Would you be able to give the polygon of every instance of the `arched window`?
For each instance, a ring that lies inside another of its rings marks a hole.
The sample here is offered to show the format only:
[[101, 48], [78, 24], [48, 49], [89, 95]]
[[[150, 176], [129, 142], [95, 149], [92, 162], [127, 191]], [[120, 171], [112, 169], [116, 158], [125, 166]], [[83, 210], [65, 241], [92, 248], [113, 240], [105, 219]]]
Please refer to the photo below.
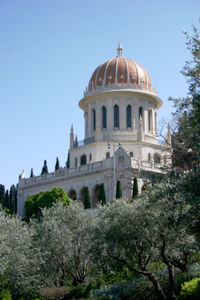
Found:
[[92, 111], [92, 127], [95, 132], [96, 129], [96, 112], [94, 108]]
[[160, 163], [161, 161], [160, 155], [157, 153], [155, 153], [154, 156], [154, 162], [156, 163]]
[[106, 159], [110, 158], [110, 152], [106, 152]]
[[119, 128], [119, 109], [118, 105], [115, 105], [114, 108], [114, 128]]
[[148, 120], [149, 122], [148, 121], [149, 131], [152, 131], [152, 110], [149, 110], [148, 116]]
[[139, 109], [139, 120], [141, 116], [142, 119], [143, 117], [143, 108], [141, 106]]
[[128, 105], [126, 109], [126, 118], [127, 128], [131, 128], [132, 126], [132, 119], [131, 121], [132, 117], [132, 112], [131, 105]]
[[104, 105], [102, 108], [102, 128], [105, 129], [107, 128], [107, 113], [106, 108]]
[[87, 162], [87, 158], [85, 154], [84, 153], [81, 157], [80, 162], [81, 165], [85, 165]]

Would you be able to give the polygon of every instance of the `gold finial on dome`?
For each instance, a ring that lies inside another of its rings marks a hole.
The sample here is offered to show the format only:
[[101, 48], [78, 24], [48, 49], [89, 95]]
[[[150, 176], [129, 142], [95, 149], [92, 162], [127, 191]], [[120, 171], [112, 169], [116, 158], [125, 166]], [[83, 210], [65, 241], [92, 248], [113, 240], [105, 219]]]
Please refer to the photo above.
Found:
[[121, 42], [120, 42], [117, 49], [117, 57], [122, 56], [123, 56], [122, 52], [123, 50]]

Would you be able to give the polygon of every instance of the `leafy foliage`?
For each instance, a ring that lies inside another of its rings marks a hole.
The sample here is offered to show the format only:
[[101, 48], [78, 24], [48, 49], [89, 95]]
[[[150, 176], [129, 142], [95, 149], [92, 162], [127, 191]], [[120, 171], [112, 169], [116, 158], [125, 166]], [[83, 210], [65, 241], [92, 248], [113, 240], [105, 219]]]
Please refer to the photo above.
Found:
[[25, 208], [28, 219], [29, 218], [33, 216], [40, 216], [41, 214], [41, 209], [45, 207], [49, 208], [50, 207], [57, 201], [61, 201], [63, 204], [67, 206], [69, 204], [70, 200], [63, 188], [55, 187], [52, 190], [48, 191], [42, 191], [38, 193], [32, 195], [27, 198], [25, 202]]
[[138, 195], [138, 184], [137, 179], [138, 178], [134, 177], [133, 190], [132, 194], [132, 198], [136, 198]]
[[181, 291], [177, 299], [178, 300], [197, 300], [199, 299], [200, 291], [200, 278], [195, 278], [188, 282], [184, 282], [182, 285]]
[[121, 184], [119, 180], [117, 181], [116, 192], [116, 199], [120, 199], [122, 196]]
[[102, 182], [100, 186], [100, 191], [98, 197], [99, 203], [101, 203], [103, 205], [107, 204], [106, 203], [106, 199], [104, 185]]
[[92, 238], [97, 216], [92, 211], [84, 209], [82, 205], [74, 202], [71, 202], [69, 206], [65, 207], [60, 203], [55, 204], [52, 208], [42, 210], [43, 216], [42, 221], [32, 220], [32, 227], [35, 231], [35, 243], [39, 245], [42, 258], [42, 263], [40, 266], [40, 272], [50, 284], [62, 285], [63, 283], [68, 281], [75, 286], [87, 282], [89, 283], [98, 273], [98, 265], [91, 260], [93, 253], [92, 249], [93, 245]]
[[91, 205], [89, 192], [88, 187], [85, 187], [84, 200], [84, 208], [86, 209], [91, 208]]

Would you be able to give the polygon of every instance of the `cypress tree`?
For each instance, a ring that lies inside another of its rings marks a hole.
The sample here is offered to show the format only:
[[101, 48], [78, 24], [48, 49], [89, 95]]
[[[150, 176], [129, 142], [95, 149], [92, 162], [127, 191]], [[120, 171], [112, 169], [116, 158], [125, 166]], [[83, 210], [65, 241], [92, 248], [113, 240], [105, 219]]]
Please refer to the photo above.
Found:
[[59, 167], [59, 162], [58, 157], [56, 158], [55, 171], [59, 169], [60, 165]]
[[44, 159], [44, 164], [42, 170], [41, 175], [49, 173], [48, 172], [47, 161], [45, 160]]
[[138, 182], [136, 177], [134, 177], [133, 190], [132, 194], [132, 198], [136, 198], [138, 195]]
[[12, 185], [10, 188], [9, 203], [9, 207], [11, 215], [12, 214], [14, 214], [16, 210], [16, 202], [17, 194], [17, 190], [15, 186], [16, 185]]
[[2, 204], [3, 205], [5, 197], [5, 186], [1, 184], [0, 185], [0, 204]]
[[122, 195], [121, 184], [119, 180], [117, 181], [116, 194], [116, 199], [122, 198]]
[[6, 190], [5, 195], [3, 206], [5, 208], [10, 209], [9, 205], [10, 201], [9, 198], [9, 194], [8, 190]]
[[84, 208], [86, 209], [91, 208], [91, 204], [90, 199], [88, 187], [85, 187], [84, 203]]
[[70, 153], [68, 151], [67, 163], [66, 161], [66, 166], [69, 170], [70, 166]]
[[99, 202], [103, 205], [107, 204], [106, 203], [106, 198], [105, 194], [104, 185], [105, 184], [101, 183], [100, 190], [98, 197]]
[[31, 178], [34, 177], [33, 170], [33, 168], [31, 168], [30, 176]]

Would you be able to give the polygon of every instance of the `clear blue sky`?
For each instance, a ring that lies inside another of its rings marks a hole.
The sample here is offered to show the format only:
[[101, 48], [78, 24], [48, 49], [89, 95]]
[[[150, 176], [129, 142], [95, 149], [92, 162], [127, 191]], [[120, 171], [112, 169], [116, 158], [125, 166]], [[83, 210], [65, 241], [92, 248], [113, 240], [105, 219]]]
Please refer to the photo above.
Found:
[[49, 171], [54, 171], [56, 157], [58, 156], [62, 167], [65, 163], [69, 144], [69, 133], [72, 122], [79, 139], [84, 139], [84, 125], [83, 114], [78, 105], [78, 101], [83, 97], [83, 92], [95, 68], [104, 61], [116, 56], [116, 48], [119, 41], [123, 44], [125, 57], [131, 58], [142, 64], [148, 71], [160, 97], [164, 102], [163, 107], [159, 112], [159, 121], [163, 118], [169, 119], [171, 108], [167, 100], [169, 96], [185, 96], [187, 92], [187, 86], [184, 78], [179, 72], [190, 57], [185, 45], [185, 37], [182, 33], [183, 27], [190, 33], [192, 24], [198, 25], [198, 20], [200, 16], [200, 0], [194, 0], [139, 0], [72, 0], [0, 0], [0, 183], [9, 188], [11, 184], [16, 184], [20, 173], [24, 169], [27, 178], [30, 174], [30, 170], [33, 166], [35, 176], [40, 174], [44, 159], [47, 160]]

